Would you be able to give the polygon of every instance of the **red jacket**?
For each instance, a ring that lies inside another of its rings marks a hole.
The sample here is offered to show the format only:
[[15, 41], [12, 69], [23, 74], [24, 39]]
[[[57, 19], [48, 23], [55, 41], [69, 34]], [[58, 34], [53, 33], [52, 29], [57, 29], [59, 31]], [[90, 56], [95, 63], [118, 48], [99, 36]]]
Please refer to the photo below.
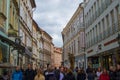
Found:
[[99, 80], [110, 80], [109, 76], [106, 72], [106, 74], [104, 73], [103, 72], [100, 76]]

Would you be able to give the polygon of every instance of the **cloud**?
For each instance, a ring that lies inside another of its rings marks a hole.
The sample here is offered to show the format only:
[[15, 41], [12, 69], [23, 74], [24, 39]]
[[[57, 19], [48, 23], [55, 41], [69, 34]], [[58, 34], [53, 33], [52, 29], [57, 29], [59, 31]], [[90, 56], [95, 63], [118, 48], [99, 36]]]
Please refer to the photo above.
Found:
[[81, 0], [35, 0], [36, 2], [36, 4], [37, 6], [33, 16], [35, 20], [41, 28], [45, 30], [53, 39], [53, 42], [55, 46], [62, 47], [63, 43], [62, 45], [62, 38], [61, 33], [63, 29], [66, 25], [79, 5], [80, 2], [81, 4]]

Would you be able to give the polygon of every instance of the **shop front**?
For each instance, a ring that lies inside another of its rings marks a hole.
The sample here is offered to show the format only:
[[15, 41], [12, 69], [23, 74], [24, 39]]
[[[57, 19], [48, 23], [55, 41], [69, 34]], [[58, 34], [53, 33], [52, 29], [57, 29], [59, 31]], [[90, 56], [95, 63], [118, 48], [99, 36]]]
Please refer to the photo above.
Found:
[[85, 64], [86, 66], [85, 59], [85, 55], [84, 54], [82, 55], [76, 56], [75, 59], [75, 67], [84, 68], [85, 70]]
[[88, 57], [88, 66], [93, 67], [91, 68], [98, 69], [96, 68], [100, 67], [99, 60], [99, 56], [91, 56], [93, 57]]
[[[5, 36], [1, 34], [0, 35], [0, 74], [4, 73], [2, 72], [4, 71], [11, 68], [12, 68], [16, 67], [10, 63], [10, 56], [11, 48], [12, 46], [12, 51], [15, 50], [16, 50], [20, 53], [23, 53], [24, 49], [25, 48], [21, 45], [11, 40]], [[11, 65], [10, 66], [10, 64], [11, 64]]]

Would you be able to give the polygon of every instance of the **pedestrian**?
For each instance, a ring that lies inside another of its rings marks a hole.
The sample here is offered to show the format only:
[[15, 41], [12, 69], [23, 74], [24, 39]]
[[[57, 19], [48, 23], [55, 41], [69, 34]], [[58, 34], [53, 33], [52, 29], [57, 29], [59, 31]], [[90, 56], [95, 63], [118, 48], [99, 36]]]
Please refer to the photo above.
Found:
[[77, 80], [85, 80], [86, 79], [86, 75], [84, 70], [83, 69], [79, 69], [77, 75]]
[[116, 80], [120, 80], [120, 61], [118, 64], [117, 62], [117, 67], [116, 76]]
[[22, 71], [21, 71], [19, 66], [17, 66], [15, 71], [13, 72], [12, 76], [12, 80], [22, 80]]
[[101, 68], [99, 67], [96, 73], [97, 79], [98, 80], [99, 80], [99, 78], [102, 72], [101, 73]]
[[57, 80], [61, 79], [60, 78], [60, 67], [58, 70], [55, 66], [54, 71], [54, 73]]
[[75, 78], [74, 74], [73, 74], [71, 69], [68, 69], [66, 77], [66, 80], [75, 80]]
[[25, 72], [25, 77], [24, 75], [25, 79], [26, 80], [34, 80], [35, 74], [35, 72], [32, 68], [32, 64], [28, 64], [28, 68]]
[[116, 80], [116, 70], [114, 66], [110, 66], [109, 73], [110, 80]]
[[54, 73], [53, 67], [50, 65], [49, 65], [48, 69], [45, 73], [45, 80], [57, 80]]
[[[64, 68], [65, 67], [60, 67], [60, 75], [59, 80], [65, 80]], [[58, 79], [57, 78], [57, 80], [58, 80]]]
[[99, 78], [99, 80], [110, 80], [107, 70], [104, 68], [102, 73]]
[[7, 71], [6, 70], [3, 74], [2, 78], [4, 79], [2, 80], [9, 80], [9, 76]]
[[91, 68], [90, 67], [88, 73], [87, 71], [87, 76], [88, 80], [95, 80], [95, 75], [96, 77], [95, 71]]
[[77, 78], [78, 68], [77, 66], [74, 70], [73, 75], [74, 73], [75, 79], [76, 80], [77, 80]]
[[40, 69], [38, 69], [37, 73], [34, 79], [35, 80], [45, 80], [45, 78], [43, 74], [42, 75], [42, 70]]

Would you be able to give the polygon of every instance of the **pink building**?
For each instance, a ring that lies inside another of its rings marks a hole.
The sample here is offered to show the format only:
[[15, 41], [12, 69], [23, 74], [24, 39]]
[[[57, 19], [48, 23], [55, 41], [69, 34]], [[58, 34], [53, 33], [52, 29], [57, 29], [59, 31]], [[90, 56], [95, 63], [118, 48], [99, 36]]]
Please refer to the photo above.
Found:
[[62, 48], [54, 47], [54, 63], [53, 63], [55, 67], [59, 68], [60, 65], [61, 67], [62, 57]]

